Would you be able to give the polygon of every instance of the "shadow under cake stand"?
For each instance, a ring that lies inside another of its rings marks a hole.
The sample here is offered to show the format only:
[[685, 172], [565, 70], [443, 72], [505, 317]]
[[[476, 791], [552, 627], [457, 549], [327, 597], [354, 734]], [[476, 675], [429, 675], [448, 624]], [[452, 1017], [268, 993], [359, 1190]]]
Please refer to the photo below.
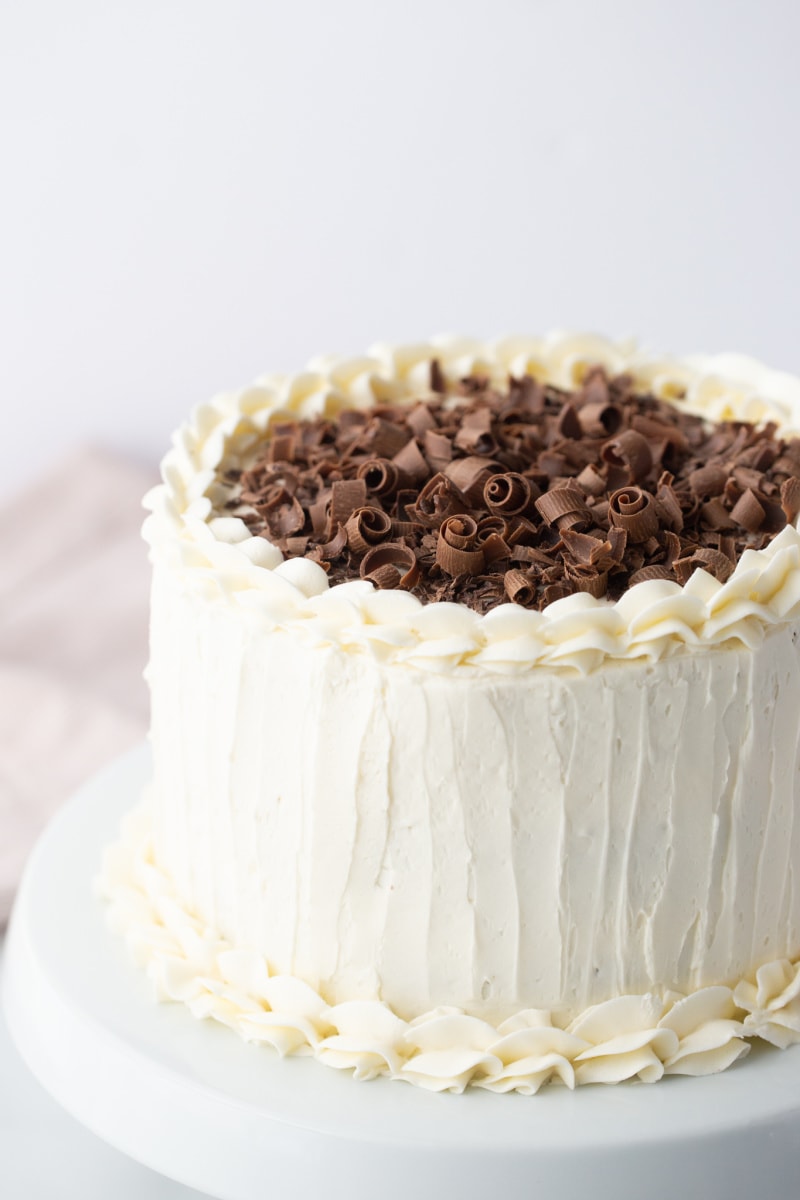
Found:
[[671, 1077], [653, 1085], [546, 1087], [535, 1097], [469, 1091], [463, 1095], [435, 1094], [385, 1079], [364, 1083], [306, 1058], [279, 1059], [269, 1048], [246, 1044], [214, 1022], [197, 1020], [181, 1005], [155, 1005], [146, 976], [129, 962], [124, 946], [105, 926], [104, 909], [91, 890], [104, 846], [115, 839], [123, 813], [136, 803], [150, 770], [149, 751], [143, 745], [117, 761], [81, 789], [46, 829], [29, 862], [8, 933], [2, 1000], [12, 1036], [35, 1077], [72, 1115], [113, 1146], [167, 1176], [224, 1200], [348, 1198], [523, 1197], [642, 1199], [727, 1200], [753, 1192], [763, 1200], [783, 1200], [796, 1194], [800, 1172], [800, 1050], [754, 1049], [748, 1058], [722, 1074], [703, 1078]]

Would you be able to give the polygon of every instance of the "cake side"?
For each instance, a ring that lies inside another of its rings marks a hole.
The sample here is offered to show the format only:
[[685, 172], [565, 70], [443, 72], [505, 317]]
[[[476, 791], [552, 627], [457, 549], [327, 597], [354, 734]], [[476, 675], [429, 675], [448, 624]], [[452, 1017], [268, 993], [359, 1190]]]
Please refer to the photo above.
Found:
[[647, 662], [616, 663], [591, 673], [535, 671], [527, 677], [436, 675], [271, 634], [197, 597], [157, 571], [153, 602], [152, 715], [154, 854], [192, 913], [230, 942], [261, 952], [277, 973], [300, 977], [331, 1003], [381, 999], [406, 1020], [445, 1004], [498, 1023], [529, 1007], [558, 1011], [566, 1021], [613, 996], [651, 991], [689, 993], [711, 984], [732, 984], [771, 959], [800, 956], [800, 897], [792, 865], [800, 861], [800, 819], [796, 819], [800, 740], [800, 621], [776, 626], [755, 650], [734, 646]]

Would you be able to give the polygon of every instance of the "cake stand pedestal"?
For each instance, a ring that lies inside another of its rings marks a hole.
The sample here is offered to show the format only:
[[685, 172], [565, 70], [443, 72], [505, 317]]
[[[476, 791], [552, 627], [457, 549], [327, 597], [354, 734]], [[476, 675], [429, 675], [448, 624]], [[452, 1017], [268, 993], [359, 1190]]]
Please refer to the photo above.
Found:
[[753, 1192], [762, 1200], [783, 1200], [796, 1192], [800, 1169], [800, 1050], [754, 1050], [747, 1060], [721, 1075], [698, 1079], [675, 1077], [653, 1084], [544, 1089], [537, 1097], [483, 1093], [435, 1094], [383, 1079], [364, 1084], [306, 1058], [280, 1060], [264, 1047], [246, 1045], [222, 1026], [196, 1020], [180, 1005], [154, 1005], [146, 977], [129, 963], [124, 946], [105, 928], [103, 907], [90, 889], [104, 845], [115, 838], [122, 813], [135, 803], [149, 772], [149, 752], [142, 746], [89, 782], [57, 816], [34, 849], [17, 901], [8, 941], [2, 999], [12, 1035], [34, 1075], [66, 1109], [103, 1139], [163, 1174], [225, 1200], [379, 1198], [387, 1200], [490, 1196], [672, 1200], [725, 1200]]

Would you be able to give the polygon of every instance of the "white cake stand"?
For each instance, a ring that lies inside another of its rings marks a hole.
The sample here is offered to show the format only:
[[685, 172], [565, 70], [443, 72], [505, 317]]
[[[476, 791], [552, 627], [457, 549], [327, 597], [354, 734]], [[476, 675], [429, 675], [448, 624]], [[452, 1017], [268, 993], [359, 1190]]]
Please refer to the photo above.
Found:
[[195, 1020], [182, 1006], [153, 1004], [145, 977], [127, 961], [125, 949], [105, 928], [103, 909], [90, 890], [103, 845], [114, 838], [121, 816], [136, 800], [149, 771], [149, 753], [143, 747], [115, 763], [81, 790], [48, 827], [29, 862], [10, 930], [3, 986], [4, 1007], [12, 1035], [35, 1076], [69, 1112], [109, 1143], [167, 1176], [226, 1200], [345, 1198], [536, 1197], [671, 1200], [676, 1196], [714, 1200], [758, 1193], [759, 1200], [783, 1200], [796, 1194], [800, 1167], [800, 1049], [755, 1051], [725, 1074], [702, 1079], [670, 1078], [656, 1084], [544, 1089], [536, 1098], [474, 1092], [437, 1095], [384, 1079], [364, 1084], [308, 1059], [278, 1059], [266, 1048], [246, 1045], [224, 1027]]

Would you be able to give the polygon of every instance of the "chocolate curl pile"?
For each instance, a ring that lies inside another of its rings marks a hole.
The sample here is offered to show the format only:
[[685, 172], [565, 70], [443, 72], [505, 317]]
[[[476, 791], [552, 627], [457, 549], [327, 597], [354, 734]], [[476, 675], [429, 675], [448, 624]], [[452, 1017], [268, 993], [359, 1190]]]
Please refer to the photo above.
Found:
[[450, 382], [435, 363], [431, 366], [431, 395], [407, 406], [376, 405], [372, 410], [345, 410], [336, 417], [273, 423], [246, 471], [232, 470], [219, 477], [228, 494], [223, 511], [241, 517], [253, 533], [268, 537], [289, 557], [305, 555], [325, 568], [332, 584], [361, 576], [378, 587], [411, 589], [423, 600], [456, 600], [482, 613], [506, 601], [538, 608], [576, 592], [615, 599], [638, 582], [662, 578], [683, 584], [699, 568], [724, 582], [747, 547], [759, 549], [800, 513], [800, 438], [780, 438], [774, 425], [757, 428], [745, 422], [710, 424], [680, 408], [637, 393], [629, 376], [608, 377], [599, 367], [588, 370], [580, 387], [567, 392], [529, 378], [510, 378], [504, 390], [477, 375]]

